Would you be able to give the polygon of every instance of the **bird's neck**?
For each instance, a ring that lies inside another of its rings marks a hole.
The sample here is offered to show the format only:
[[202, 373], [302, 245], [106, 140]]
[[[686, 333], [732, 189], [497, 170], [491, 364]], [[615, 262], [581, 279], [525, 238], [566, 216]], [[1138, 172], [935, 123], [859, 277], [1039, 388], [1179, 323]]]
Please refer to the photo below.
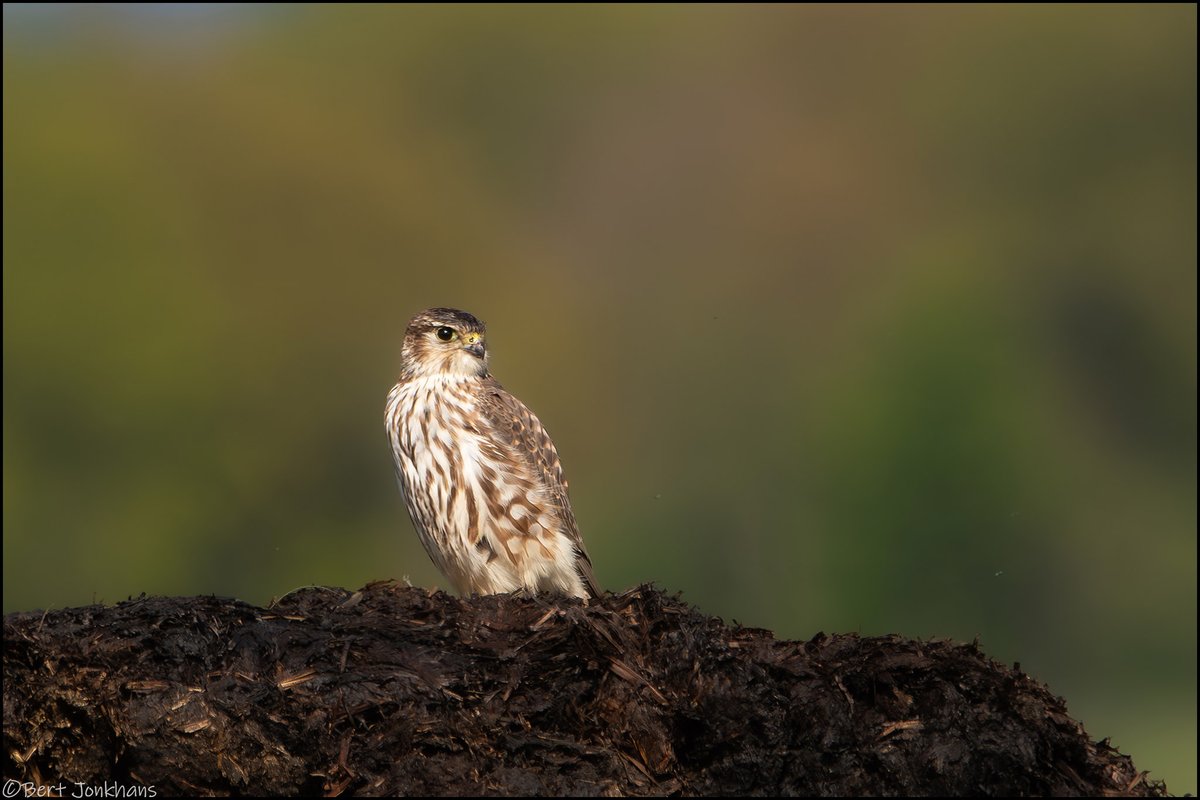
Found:
[[403, 385], [407, 384], [416, 387], [425, 388], [434, 390], [446, 388], [460, 388], [464, 385], [482, 381], [489, 377], [486, 367], [479, 373], [456, 372], [439, 370], [433, 371], [406, 368], [401, 373], [399, 383]]

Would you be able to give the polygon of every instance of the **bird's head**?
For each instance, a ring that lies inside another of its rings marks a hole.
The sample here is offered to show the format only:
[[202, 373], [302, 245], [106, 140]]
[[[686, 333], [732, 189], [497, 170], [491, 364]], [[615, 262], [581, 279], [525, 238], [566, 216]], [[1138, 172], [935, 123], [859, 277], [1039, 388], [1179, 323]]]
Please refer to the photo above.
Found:
[[488, 355], [485, 342], [485, 324], [471, 314], [460, 310], [445, 308], [432, 308], [421, 312], [412, 318], [407, 327], [402, 350], [404, 375], [409, 378], [438, 376], [479, 377], [486, 376]]

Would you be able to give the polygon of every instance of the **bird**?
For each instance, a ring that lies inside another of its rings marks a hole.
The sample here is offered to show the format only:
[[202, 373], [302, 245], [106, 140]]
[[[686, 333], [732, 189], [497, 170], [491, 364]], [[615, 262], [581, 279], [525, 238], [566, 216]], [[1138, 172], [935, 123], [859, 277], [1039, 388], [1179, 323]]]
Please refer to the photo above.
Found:
[[470, 313], [453, 308], [430, 308], [415, 315], [407, 325], [402, 346], [401, 376], [388, 394], [385, 417], [398, 483], [415, 530], [432, 561], [461, 595], [553, 592], [586, 600], [602, 596], [569, 500], [568, 484], [554, 443], [535, 414], [490, 374], [485, 324]]

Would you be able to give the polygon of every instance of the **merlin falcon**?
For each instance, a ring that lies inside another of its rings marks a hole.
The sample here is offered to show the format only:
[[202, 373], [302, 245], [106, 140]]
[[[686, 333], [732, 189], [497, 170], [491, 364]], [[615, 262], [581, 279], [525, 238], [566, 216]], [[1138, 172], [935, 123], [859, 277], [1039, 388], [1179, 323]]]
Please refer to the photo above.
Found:
[[550, 591], [583, 598], [601, 595], [569, 501], [567, 483], [555, 446], [537, 417], [489, 374], [484, 324], [470, 313], [448, 308], [431, 308], [416, 315], [408, 324], [403, 344], [401, 378], [388, 394], [386, 425], [401, 491], [416, 532], [434, 563], [462, 595]]

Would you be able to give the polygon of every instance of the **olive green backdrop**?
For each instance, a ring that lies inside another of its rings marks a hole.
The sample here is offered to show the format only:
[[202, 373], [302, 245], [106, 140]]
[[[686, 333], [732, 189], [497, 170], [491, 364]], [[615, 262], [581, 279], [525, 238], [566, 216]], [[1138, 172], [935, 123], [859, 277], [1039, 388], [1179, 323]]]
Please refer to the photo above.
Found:
[[415, 539], [396, 490], [381, 417], [407, 317], [427, 305], [461, 306], [488, 322], [495, 374], [538, 413], [558, 442], [600, 582], [615, 590], [652, 580], [712, 613], [799, 639], [823, 630], [967, 639], [1049, 683], [1096, 737], [1107, 736], [1179, 794], [1196, 787], [1196, 6], [948, 7], [59, 7], [4, 6], [4, 609], [115, 602], [140, 593], [233, 595], [258, 604], [306, 583], [356, 587], [379, 577], [443, 584]]

